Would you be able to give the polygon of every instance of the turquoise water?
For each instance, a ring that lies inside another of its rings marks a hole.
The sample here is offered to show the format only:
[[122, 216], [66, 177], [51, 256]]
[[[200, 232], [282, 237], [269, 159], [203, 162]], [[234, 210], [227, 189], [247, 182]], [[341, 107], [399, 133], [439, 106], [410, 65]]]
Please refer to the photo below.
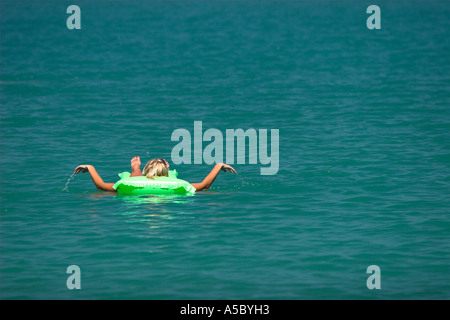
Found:
[[[0, 5], [0, 134], [0, 199], [0, 298], [7, 299], [450, 299], [450, 37], [450, 7], [446, 1], [341, 1], [268, 1], [100, 2], [76, 1], [81, 9], [81, 30], [66, 29], [68, 1], [2, 1]], [[118, 181], [117, 173], [128, 170], [130, 159], [139, 154], [144, 163], [154, 157], [166, 157], [182, 179], [199, 183], [213, 166], [204, 163], [175, 165], [171, 160], [173, 130], [183, 127], [193, 133], [194, 121], [202, 121], [204, 129], [279, 129], [280, 167], [276, 175], [260, 175], [261, 164], [233, 164], [239, 175], [221, 173], [209, 191], [189, 197], [122, 197], [96, 190], [88, 175], [78, 175], [68, 181], [76, 165], [93, 164], [106, 182]], [[373, 3], [381, 7], [381, 30], [368, 30], [366, 8]], [[68, 290], [66, 268], [77, 264], [81, 270], [81, 290]], [[381, 289], [368, 290], [366, 268], [375, 264], [381, 269]]]

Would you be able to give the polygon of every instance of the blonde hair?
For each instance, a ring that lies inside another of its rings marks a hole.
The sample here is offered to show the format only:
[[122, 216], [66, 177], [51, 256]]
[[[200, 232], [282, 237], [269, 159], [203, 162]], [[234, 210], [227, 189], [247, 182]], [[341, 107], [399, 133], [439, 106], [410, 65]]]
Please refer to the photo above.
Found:
[[165, 161], [163, 159], [159, 158], [158, 159], [154, 159], [149, 161], [146, 165], [143, 170], [143, 176], [145, 176], [150, 179], [154, 178], [155, 177], [164, 176], [168, 177], [168, 168]]

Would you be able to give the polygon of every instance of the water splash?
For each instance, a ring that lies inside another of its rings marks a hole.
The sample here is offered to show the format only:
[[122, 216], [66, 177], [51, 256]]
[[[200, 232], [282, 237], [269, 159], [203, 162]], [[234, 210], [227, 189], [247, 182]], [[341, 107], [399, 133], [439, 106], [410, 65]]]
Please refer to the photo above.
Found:
[[75, 174], [72, 174], [67, 181], [65, 185], [65, 187], [60, 191], [68, 191], [68, 186], [71, 180], [74, 178]]

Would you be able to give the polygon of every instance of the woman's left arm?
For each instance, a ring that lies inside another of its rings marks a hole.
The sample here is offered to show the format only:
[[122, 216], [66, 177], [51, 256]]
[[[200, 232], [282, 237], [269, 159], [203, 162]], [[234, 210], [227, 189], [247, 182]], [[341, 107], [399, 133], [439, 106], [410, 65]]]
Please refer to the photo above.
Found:
[[74, 174], [77, 174], [81, 172], [84, 173], [89, 172], [90, 175], [92, 180], [97, 188], [97, 189], [107, 191], [116, 191], [116, 190], [112, 188], [114, 184], [115, 183], [105, 183], [92, 165], [81, 165], [76, 168], [75, 169]]

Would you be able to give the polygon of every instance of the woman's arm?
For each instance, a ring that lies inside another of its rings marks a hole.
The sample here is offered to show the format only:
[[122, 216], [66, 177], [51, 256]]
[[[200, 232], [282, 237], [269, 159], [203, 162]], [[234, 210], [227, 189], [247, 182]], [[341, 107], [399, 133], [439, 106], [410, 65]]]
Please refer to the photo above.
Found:
[[225, 164], [219, 163], [218, 163], [206, 177], [201, 183], [191, 183], [191, 185], [195, 187], [197, 192], [206, 189], [208, 189], [212, 184], [221, 170], [225, 172], [227, 171], [227, 170], [236, 174], [236, 171], [230, 166]]
[[97, 188], [97, 189], [107, 191], [117, 191], [111, 187], [115, 184], [113, 183], [105, 183], [92, 165], [81, 165], [76, 168], [75, 169], [74, 174], [77, 174], [81, 172], [84, 173], [89, 172], [90, 176], [91, 176], [92, 180]]

